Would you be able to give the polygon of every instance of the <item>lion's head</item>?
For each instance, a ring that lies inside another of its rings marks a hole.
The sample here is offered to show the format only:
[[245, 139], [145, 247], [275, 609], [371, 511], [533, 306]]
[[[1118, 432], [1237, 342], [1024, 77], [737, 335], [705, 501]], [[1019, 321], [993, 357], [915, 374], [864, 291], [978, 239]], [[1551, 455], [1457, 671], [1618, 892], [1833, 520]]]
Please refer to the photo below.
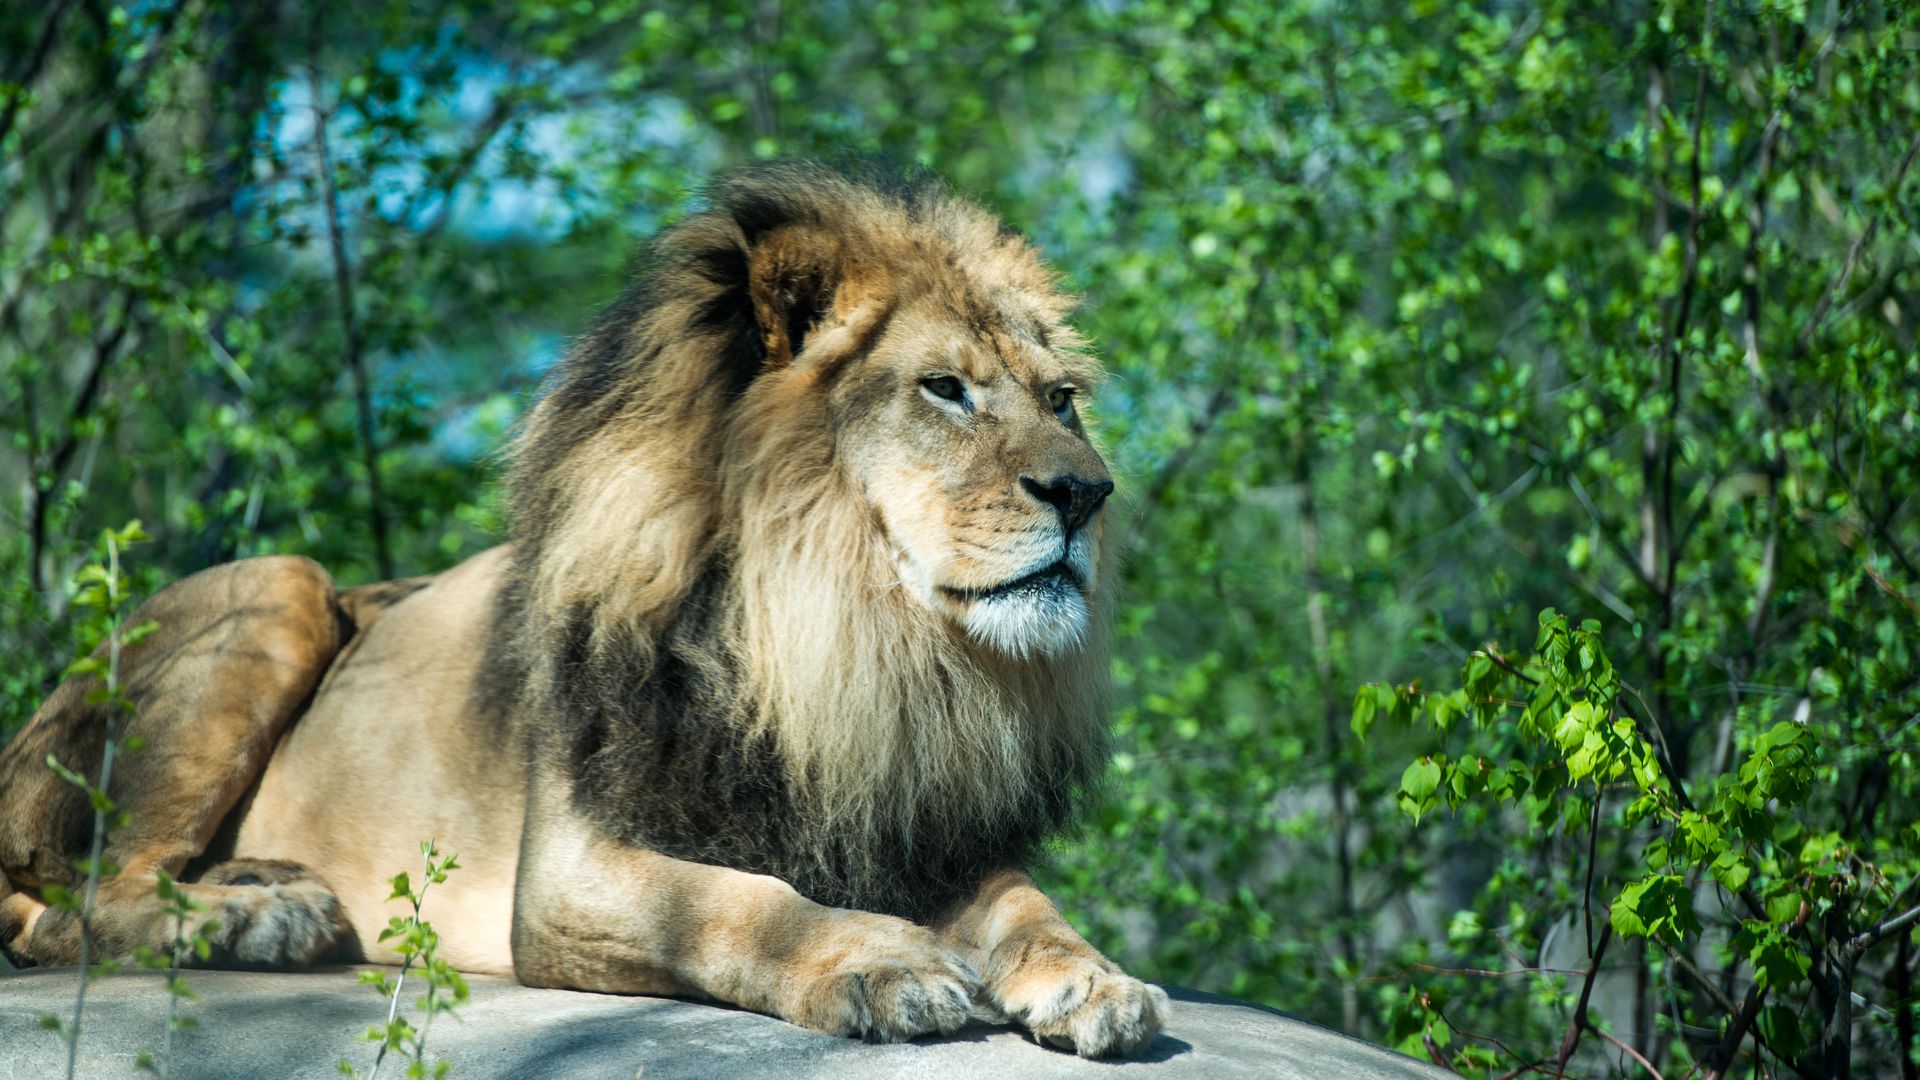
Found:
[[[982, 846], [1022, 847], [1049, 829], [1101, 761], [1108, 582], [1101, 559], [1102, 507], [1114, 484], [1080, 416], [1100, 371], [1065, 318], [1069, 303], [1030, 246], [987, 213], [927, 183], [886, 187], [807, 165], [781, 165], [742, 172], [710, 190], [710, 205], [658, 237], [636, 283], [567, 358], [515, 444], [512, 473], [521, 650], [559, 713], [601, 715], [602, 736], [584, 735], [609, 800], [631, 804], [710, 739], [724, 798], [766, 786], [734, 775], [768, 760], [807, 829], [791, 858], [721, 853], [720, 859], [804, 878], [791, 860], [821, 863], [823, 878], [897, 875], [884, 852], [928, 844], [929, 829], [973, 831]], [[1019, 853], [978, 851], [965, 856], [983, 863]], [[675, 850], [645, 826], [637, 838]]]

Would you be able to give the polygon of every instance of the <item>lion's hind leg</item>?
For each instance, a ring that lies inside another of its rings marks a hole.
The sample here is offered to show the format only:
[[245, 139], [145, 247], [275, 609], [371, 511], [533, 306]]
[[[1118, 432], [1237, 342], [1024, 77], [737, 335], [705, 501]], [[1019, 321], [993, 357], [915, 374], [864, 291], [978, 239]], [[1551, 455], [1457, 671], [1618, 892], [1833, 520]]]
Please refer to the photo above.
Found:
[[[107, 835], [103, 854], [112, 872], [98, 884], [92, 914], [89, 956], [123, 956], [140, 946], [164, 948], [175, 930], [156, 891], [160, 871], [178, 877], [209, 845], [225, 818], [262, 772], [284, 728], [299, 713], [352, 631], [326, 573], [308, 559], [277, 557], [245, 560], [195, 574], [154, 595], [131, 616], [130, 625], [153, 620], [159, 629], [122, 655], [121, 678], [133, 705], [122, 734], [138, 738], [145, 748], [116, 756], [107, 792], [131, 819]], [[86, 880], [75, 868], [91, 851], [95, 814], [85, 793], [56, 776], [44, 763], [49, 755], [100, 783], [108, 714], [87, 698], [100, 682], [89, 674], [58, 686], [22, 732], [0, 750], [0, 906], [0, 945], [19, 958], [39, 964], [73, 963], [81, 957], [79, 918], [43, 901], [50, 885], [81, 893]], [[336, 899], [312, 874], [289, 864], [224, 864], [182, 889], [206, 910], [221, 963], [300, 964], [326, 954], [348, 933]]]

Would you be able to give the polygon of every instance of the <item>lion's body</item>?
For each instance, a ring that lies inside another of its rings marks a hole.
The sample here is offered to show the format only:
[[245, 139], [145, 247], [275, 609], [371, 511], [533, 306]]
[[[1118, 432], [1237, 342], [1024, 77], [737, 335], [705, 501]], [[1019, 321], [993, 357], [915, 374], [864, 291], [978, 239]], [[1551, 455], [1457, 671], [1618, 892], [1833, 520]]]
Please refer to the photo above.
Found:
[[339, 899], [368, 958], [385, 959], [378, 936], [392, 916], [406, 914], [404, 901], [390, 900], [392, 874], [420, 863], [419, 840], [432, 837], [441, 850], [458, 853], [461, 868], [434, 889], [431, 914], [450, 962], [465, 971], [511, 974], [510, 934], [514, 877], [525, 806], [525, 764], [504, 732], [486, 730], [493, 717], [476, 708], [473, 694], [486, 648], [494, 597], [508, 570], [507, 549], [493, 549], [435, 577], [358, 625], [327, 672], [311, 704], [286, 733], [266, 766], [253, 799], [235, 814], [233, 859], [281, 859], [316, 868]]
[[[116, 952], [160, 940], [153, 875], [182, 873], [222, 925], [215, 943], [223, 962], [289, 964], [335, 955], [382, 959], [392, 874], [415, 865], [423, 838], [460, 855], [461, 869], [434, 890], [429, 912], [453, 964], [546, 986], [714, 996], [824, 1030], [892, 1039], [959, 1026], [975, 1009], [1010, 1016], [1087, 1054], [1134, 1051], [1159, 1028], [1165, 997], [1124, 975], [1075, 936], [1018, 868], [1064, 821], [1103, 763], [1106, 579], [1097, 545], [1108, 478], [1071, 402], [1095, 378], [1045, 267], [987, 214], [929, 188], [888, 192], [808, 167], [755, 172], [715, 188], [716, 206], [662, 236], [641, 279], [576, 347], [514, 445], [512, 540], [440, 575], [337, 592], [322, 569], [302, 559], [245, 560], [183, 579], [142, 608], [162, 629], [125, 657], [136, 733], [153, 749], [125, 758], [113, 783], [136, 824], [114, 835], [92, 936]], [[99, 760], [101, 723], [79, 678], [60, 688], [0, 758], [0, 943], [33, 962], [62, 962], [77, 955], [78, 920], [40, 903], [39, 889], [69, 883], [91, 816], [38, 762]]]

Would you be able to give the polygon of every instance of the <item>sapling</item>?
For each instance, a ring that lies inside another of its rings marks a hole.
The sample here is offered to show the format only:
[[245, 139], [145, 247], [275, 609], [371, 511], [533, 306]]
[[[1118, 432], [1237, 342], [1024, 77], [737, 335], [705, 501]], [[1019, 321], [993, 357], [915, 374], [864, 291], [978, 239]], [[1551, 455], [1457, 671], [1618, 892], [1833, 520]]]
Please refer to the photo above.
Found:
[[[409, 1080], [445, 1077], [451, 1064], [445, 1058], [427, 1065], [425, 1047], [429, 1028], [437, 1014], [449, 1013], [469, 999], [469, 989], [464, 977], [439, 956], [439, 938], [430, 923], [421, 918], [424, 897], [431, 886], [445, 882], [448, 872], [458, 868], [456, 854], [440, 855], [432, 838], [421, 844], [424, 862], [423, 877], [417, 890], [405, 870], [395, 876], [389, 899], [407, 900], [412, 914], [393, 917], [378, 939], [383, 942], [392, 941], [402, 960], [398, 973], [390, 978], [385, 970], [362, 971], [357, 977], [360, 984], [372, 986], [389, 1000], [386, 1023], [370, 1027], [362, 1038], [380, 1044], [367, 1080], [376, 1080], [389, 1052], [398, 1050], [409, 1059], [404, 1074]], [[409, 972], [418, 967], [427, 989], [416, 1005], [423, 1016], [418, 1027], [399, 1014], [400, 994]], [[361, 1075], [344, 1057], [337, 1063], [341, 1075]]]
[[161, 1053], [157, 1059], [144, 1049], [136, 1057], [136, 1067], [164, 1078], [172, 1075], [174, 1033], [197, 1026], [197, 1019], [178, 1015], [181, 1000], [198, 1000], [182, 974], [182, 964], [189, 953], [203, 962], [210, 957], [211, 945], [208, 934], [216, 925], [210, 920], [199, 920], [189, 932], [187, 920], [207, 906], [191, 898], [163, 868], [157, 872], [156, 894], [164, 912], [172, 918], [172, 935], [167, 949], [163, 954], [144, 945], [136, 949], [135, 957], [142, 968], [165, 971], [164, 984], [169, 996]]
[[40, 1025], [62, 1037], [68, 1049], [66, 1075], [70, 1080], [76, 1073], [78, 1044], [88, 987], [92, 979], [118, 969], [110, 958], [95, 963], [91, 953], [92, 919], [99, 883], [105, 875], [116, 872], [103, 852], [109, 832], [126, 826], [129, 817], [108, 794], [117, 755], [142, 749], [138, 736], [123, 736], [124, 722], [135, 708], [121, 682], [122, 653], [152, 633], [158, 625], [151, 621], [123, 628], [121, 611], [130, 596], [129, 583], [120, 565], [121, 548], [149, 538], [136, 519], [118, 530], [104, 529], [101, 540], [103, 560], [83, 565], [75, 576], [74, 608], [85, 613], [81, 629], [102, 634], [106, 648], [103, 656], [89, 648], [66, 668], [67, 677], [96, 676], [101, 683], [88, 692], [85, 702], [99, 711], [106, 727], [97, 785], [50, 754], [45, 761], [52, 770], [85, 793], [95, 813], [88, 856], [74, 865], [85, 877], [80, 897], [60, 886], [50, 886], [42, 893], [49, 906], [77, 914], [80, 926], [79, 975], [71, 1017], [64, 1022], [55, 1014], [42, 1014]]

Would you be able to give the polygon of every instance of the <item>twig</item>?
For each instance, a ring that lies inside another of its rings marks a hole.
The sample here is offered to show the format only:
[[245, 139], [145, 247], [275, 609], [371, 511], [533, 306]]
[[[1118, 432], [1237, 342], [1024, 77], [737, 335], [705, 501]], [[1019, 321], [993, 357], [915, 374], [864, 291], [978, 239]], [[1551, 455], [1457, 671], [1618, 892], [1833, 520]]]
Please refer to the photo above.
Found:
[[1546, 1072], [1545, 1067], [1551, 1063], [1551, 1059], [1543, 1059], [1528, 1062], [1506, 1073], [1500, 1075], [1496, 1080], [1513, 1080], [1522, 1075], [1537, 1072]]
[[1726, 1076], [1735, 1057], [1766, 996], [1766, 992], [1757, 983], [1750, 986], [1740, 1010], [1731, 1023], [1725, 1036], [1710, 1054], [1708, 1059], [1712, 1064], [1705, 1080], [1721, 1080]]
[[375, 424], [361, 338], [354, 311], [354, 282], [341, 226], [327, 135], [329, 116], [323, 104], [323, 88], [320, 75], [319, 32], [321, 5], [315, 8], [312, 54], [309, 69], [309, 83], [315, 117], [314, 148], [317, 159], [334, 272], [338, 314], [344, 340], [345, 360], [353, 384], [363, 465], [368, 481], [371, 523], [378, 571], [383, 580], [394, 577], [378, 457]]
[[1613, 929], [1610, 922], [1605, 924], [1590, 963], [1573, 1015], [1556, 1060], [1555, 1067], [1558, 1074], [1564, 1077], [1566, 1067], [1577, 1047], [1583, 1032], [1591, 1026], [1588, 1017], [1588, 1007], [1605, 952], [1612, 939]]
[[1621, 679], [1620, 685], [1623, 692], [1633, 698], [1648, 714], [1648, 719], [1643, 722], [1634, 711], [1626, 706], [1624, 697], [1616, 696], [1616, 703], [1627, 716], [1634, 721], [1637, 730], [1644, 730], [1653, 736], [1648, 740], [1653, 751], [1656, 763], [1672, 789], [1681, 807], [1687, 810], [1695, 809], [1678, 770], [1671, 758], [1664, 731], [1652, 718], [1653, 710], [1637, 690]]
[[1539, 680], [1526, 674], [1501, 653], [1496, 644], [1489, 642], [1480, 651], [1499, 667], [1528, 685], [1537, 686]]
[[1432, 974], [1492, 978], [1502, 978], [1520, 976], [1559, 975], [1586, 975], [1586, 969], [1573, 969], [1526, 966], [1509, 969], [1449, 968], [1415, 961], [1394, 973], [1370, 976], [1360, 981], [1369, 983], [1398, 982], [1410, 972], [1419, 971]]
[[1361, 969], [1359, 945], [1354, 932], [1355, 910], [1348, 808], [1350, 780], [1348, 758], [1342, 751], [1344, 726], [1337, 719], [1339, 704], [1332, 691], [1334, 670], [1322, 595], [1323, 585], [1318, 564], [1319, 528], [1313, 476], [1311, 439], [1301, 438], [1295, 450], [1295, 478], [1300, 488], [1301, 555], [1307, 593], [1305, 608], [1313, 651], [1317, 688], [1321, 701], [1324, 740], [1331, 763], [1331, 811], [1329, 824], [1336, 869], [1338, 923], [1335, 936], [1346, 969], [1341, 980], [1342, 1017], [1345, 1030], [1352, 1030], [1358, 1025], [1359, 1009], [1356, 980]]
[[1597, 782], [1594, 792], [1590, 823], [1589, 844], [1583, 894], [1582, 915], [1589, 955], [1596, 960], [1592, 920], [1592, 898], [1594, 871], [1597, 860], [1597, 843], [1602, 793]]
[[1600, 533], [1605, 543], [1643, 588], [1654, 591], [1655, 585], [1621, 535], [1620, 531], [1606, 525], [1602, 520], [1597, 507], [1577, 473], [1572, 467], [1563, 465], [1571, 489], [1587, 513], [1596, 530]]
[[1920, 922], [1920, 906], [1916, 906], [1898, 915], [1884, 921], [1856, 935], [1847, 942], [1845, 949], [1849, 961], [1857, 960], [1864, 952], [1881, 941]]
[[[1829, 282], [1816, 302], [1814, 309], [1804, 325], [1796, 345], [1798, 354], [1804, 354], [1823, 325], [1835, 297], [1844, 290], [1852, 275], [1861, 252], [1877, 233], [1882, 219], [1881, 215], [1875, 213], [1849, 248], [1838, 275]], [[1897, 204], [1897, 197], [1907, 174], [1920, 151], [1920, 132], [1916, 132], [1890, 182], [1886, 194], [1889, 204]]]
[[[1591, 597], [1629, 624], [1640, 621], [1636, 613], [1609, 589], [1585, 575], [1566, 567], [1561, 560], [1544, 558], [1538, 546], [1514, 534], [1499, 523], [1491, 512], [1494, 507], [1532, 484], [1542, 471], [1543, 463], [1537, 462], [1498, 495], [1490, 500], [1482, 493], [1453, 457], [1446, 461], [1449, 472], [1463, 491], [1475, 503], [1475, 508], [1456, 525], [1478, 520], [1497, 538], [1531, 562]], [[1439, 533], [1408, 549], [1409, 553], [1434, 540]]]
[[117, 613], [119, 581], [118, 539], [110, 531], [106, 538], [108, 566], [104, 585], [110, 617], [107, 641], [108, 662], [105, 674], [108, 713], [105, 722], [106, 729], [97, 791], [100, 797], [93, 798], [94, 818], [84, 897], [80, 914], [79, 980], [68, 1037], [67, 1080], [75, 1078], [81, 1025], [90, 977], [92, 918], [103, 868], [104, 846], [109, 824], [105, 793], [109, 791], [118, 746], [119, 726], [118, 694], [121, 653], [120, 617]]
[[48, 458], [43, 472], [47, 479], [43, 486], [37, 479], [30, 488], [29, 527], [29, 579], [36, 593], [43, 592], [49, 587], [43, 563], [46, 551], [47, 512], [59, 481], [81, 444], [77, 430], [91, 413], [99, 396], [107, 368], [114, 362], [129, 328], [133, 294], [129, 289], [120, 294], [119, 316], [106, 334], [94, 341], [94, 354], [75, 398], [69, 409], [61, 440]]
[[1595, 1033], [1631, 1057], [1656, 1080], [1664, 1080], [1663, 1075], [1649, 1060], [1632, 1047], [1605, 1030], [1594, 1028]]
[[1476, 1033], [1463, 1028], [1445, 1015], [1444, 1011], [1436, 1006], [1432, 1011], [1455, 1032], [1467, 1038], [1477, 1041], [1489, 1043], [1515, 1061], [1523, 1060], [1521, 1056], [1495, 1036]]
[[32, 85], [45, 65], [60, 26], [64, 21], [72, 0], [57, 0], [50, 12], [20, 77], [8, 79], [19, 87], [8, 96], [4, 109], [0, 109], [0, 144], [6, 139], [19, 115], [21, 104], [30, 94]]
[[1224, 379], [1189, 425], [1188, 441], [1174, 451], [1156, 474], [1138, 503], [1122, 551], [1131, 550], [1143, 534], [1146, 523], [1165, 497], [1173, 482], [1184, 469], [1196, 450], [1201, 439], [1216, 421], [1230, 399], [1233, 388], [1230, 381]]
[[1917, 617], [1920, 617], [1920, 605], [1897, 589], [1877, 570], [1868, 563], [1864, 568], [1867, 575], [1881, 590], [1904, 606]]
[[401, 228], [414, 228], [414, 220], [425, 207], [426, 201], [436, 189], [441, 195], [441, 208], [431, 222], [418, 228], [418, 235], [423, 238], [431, 236], [446, 226], [452, 217], [453, 204], [456, 191], [476, 166], [495, 138], [515, 115], [517, 102], [503, 93], [497, 97], [487, 114], [475, 127], [473, 136], [445, 172], [437, 185], [422, 184], [392, 220]]

